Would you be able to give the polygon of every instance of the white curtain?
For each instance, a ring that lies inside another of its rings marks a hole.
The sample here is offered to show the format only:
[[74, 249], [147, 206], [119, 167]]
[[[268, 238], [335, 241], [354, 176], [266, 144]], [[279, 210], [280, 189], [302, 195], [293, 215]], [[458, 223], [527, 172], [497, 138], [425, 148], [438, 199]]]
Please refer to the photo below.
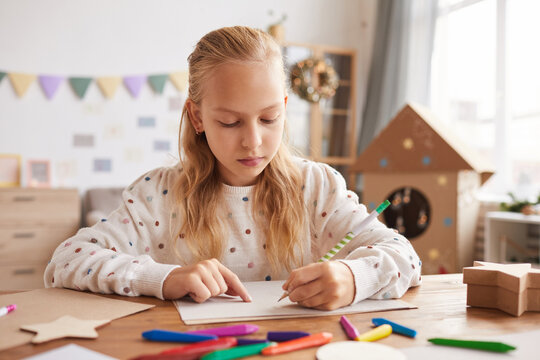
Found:
[[437, 11], [437, 0], [379, 0], [378, 3], [374, 47], [365, 106], [363, 113], [359, 137], [358, 153], [362, 152], [372, 140], [388, 123], [407, 102], [414, 102], [429, 106], [431, 60]]

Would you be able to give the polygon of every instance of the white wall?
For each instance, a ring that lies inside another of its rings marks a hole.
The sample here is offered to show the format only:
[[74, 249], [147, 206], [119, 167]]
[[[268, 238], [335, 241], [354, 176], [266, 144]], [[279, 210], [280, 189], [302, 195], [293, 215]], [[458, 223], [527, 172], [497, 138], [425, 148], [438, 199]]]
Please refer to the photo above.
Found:
[[[362, 109], [373, 36], [376, 0], [284, 0], [268, 1], [236, 0], [187, 1], [171, 0], [42, 0], [0, 0], [0, 71], [71, 76], [97, 76], [166, 73], [187, 69], [187, 57], [200, 37], [209, 31], [222, 26], [245, 25], [266, 29], [279, 15], [286, 13], [288, 17], [285, 23], [287, 41], [331, 45], [358, 49], [358, 110]], [[153, 151], [154, 140], [171, 142], [170, 154], [177, 156], [177, 131], [180, 111], [169, 106], [170, 101], [182, 101], [184, 97], [168, 82], [162, 95], [154, 95], [149, 86], [144, 86], [138, 99], [134, 99], [122, 85], [113, 99], [106, 100], [93, 81], [83, 101], [76, 97], [67, 82], [63, 83], [52, 100], [47, 100], [36, 80], [24, 97], [18, 99], [6, 75], [0, 83], [0, 153], [19, 153], [24, 159], [50, 159], [52, 164], [53, 186], [70, 186], [84, 189], [97, 186], [126, 185], [147, 170], [173, 162], [167, 151]], [[73, 135], [90, 135], [94, 137], [94, 147], [73, 147]], [[112, 172], [94, 172], [93, 161], [97, 158], [112, 159]], [[137, 127], [137, 118], [154, 117], [157, 125], [153, 128]], [[267, 13], [273, 9], [274, 17]]]

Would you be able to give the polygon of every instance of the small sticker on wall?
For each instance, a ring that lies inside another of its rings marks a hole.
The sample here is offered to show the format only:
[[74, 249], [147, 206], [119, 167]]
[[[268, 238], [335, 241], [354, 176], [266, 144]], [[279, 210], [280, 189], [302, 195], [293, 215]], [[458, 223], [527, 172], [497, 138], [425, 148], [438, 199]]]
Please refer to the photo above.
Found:
[[108, 124], [104, 126], [104, 138], [109, 140], [112, 139], [119, 139], [124, 137], [124, 129], [123, 125], [118, 123], [119, 124]]
[[154, 117], [139, 117], [138, 120], [138, 126], [141, 127], [155, 127], [156, 122]]
[[112, 170], [112, 160], [110, 159], [94, 159], [94, 172], [111, 172]]
[[85, 134], [75, 134], [73, 137], [73, 146], [76, 147], [93, 147], [94, 145], [94, 137], [93, 135]]
[[88, 103], [83, 105], [83, 110], [84, 114], [91, 115], [102, 115], [103, 113], [103, 106], [100, 104], [92, 103]]
[[57, 181], [59, 186], [66, 186], [71, 184], [71, 180], [75, 178], [77, 174], [77, 161], [72, 159], [70, 160], [65, 160], [56, 162], [55, 169]]
[[129, 162], [134, 162], [139, 163], [143, 161], [143, 159], [144, 153], [142, 149], [138, 147], [128, 147], [124, 149], [124, 161]]
[[154, 151], [169, 151], [170, 149], [170, 142], [165, 140], [155, 140], [154, 143]]

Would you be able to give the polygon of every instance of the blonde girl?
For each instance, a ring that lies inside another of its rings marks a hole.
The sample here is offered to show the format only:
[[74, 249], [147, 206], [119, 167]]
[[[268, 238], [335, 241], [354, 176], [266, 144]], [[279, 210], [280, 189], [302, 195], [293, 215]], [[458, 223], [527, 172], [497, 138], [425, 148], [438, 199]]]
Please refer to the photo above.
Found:
[[378, 221], [373, 222], [369, 229], [358, 235], [331, 262], [317, 263], [317, 259], [368, 215], [354, 193], [347, 190], [343, 177], [329, 166], [292, 156], [287, 149], [285, 138], [287, 97], [286, 80], [280, 47], [266, 32], [246, 27], [237, 26], [211, 31], [200, 40], [189, 58], [189, 93], [182, 114], [179, 139], [180, 163], [173, 168], [158, 168], [140, 177], [123, 192], [123, 205], [93, 227], [82, 229], [73, 237], [60, 244], [47, 267], [44, 277], [46, 286], [63, 287], [132, 296], [147, 295], [165, 299], [174, 299], [188, 295], [198, 302], [226, 293], [252, 301], [242, 281], [285, 280], [282, 287], [289, 292], [289, 298], [303, 306], [328, 310], [348, 305], [366, 298], [392, 298], [402, 296], [407, 289], [420, 283], [420, 260], [408, 241]]

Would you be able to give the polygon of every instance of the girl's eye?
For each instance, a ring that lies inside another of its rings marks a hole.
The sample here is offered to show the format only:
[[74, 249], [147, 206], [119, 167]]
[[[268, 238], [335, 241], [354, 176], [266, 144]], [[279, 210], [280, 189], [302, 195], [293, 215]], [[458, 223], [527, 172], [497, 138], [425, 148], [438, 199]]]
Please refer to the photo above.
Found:
[[239, 122], [237, 121], [233, 123], [226, 123], [219, 121], [219, 122], [222, 127], [229, 128], [235, 127]]
[[272, 119], [261, 119], [263, 118], [259, 119], [262, 120], [260, 121], [266, 124], [271, 124], [275, 122], [278, 118]]

